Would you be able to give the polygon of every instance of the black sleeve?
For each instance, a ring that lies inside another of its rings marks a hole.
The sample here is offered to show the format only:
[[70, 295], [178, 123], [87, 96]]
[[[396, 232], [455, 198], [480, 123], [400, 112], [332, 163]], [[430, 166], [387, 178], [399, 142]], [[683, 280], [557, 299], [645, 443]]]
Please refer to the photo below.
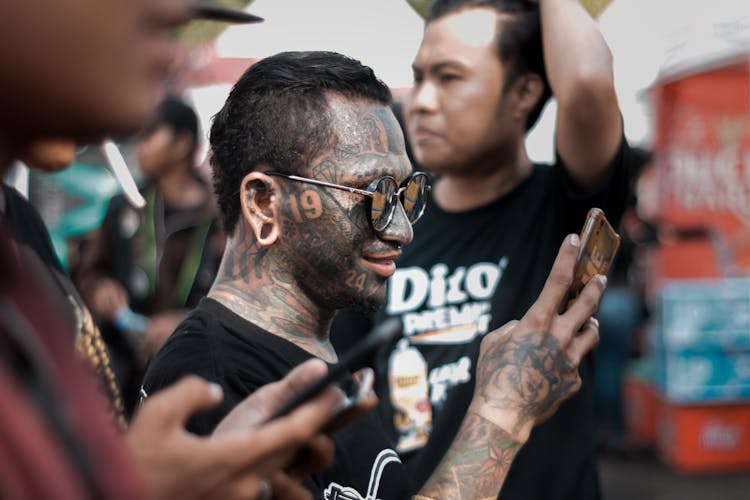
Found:
[[141, 397], [149, 397], [160, 390], [170, 386], [185, 376], [190, 375], [196, 375], [206, 380], [221, 385], [224, 392], [224, 398], [220, 404], [210, 410], [198, 413], [191, 417], [186, 427], [189, 431], [201, 435], [207, 435], [211, 433], [221, 420], [242, 398], [232, 386], [218, 373], [217, 366], [211, 352], [210, 342], [205, 335], [194, 334], [189, 331], [181, 331], [172, 335], [150, 363], [143, 381], [141, 391]]
[[569, 214], [568, 221], [569, 225], [568, 232], [578, 232], [581, 228], [587, 212], [592, 207], [601, 208], [612, 225], [618, 228], [624, 213], [632, 187], [632, 177], [637, 166], [635, 156], [626, 139], [623, 135], [618, 149], [610, 163], [605, 180], [599, 188], [592, 192], [584, 192], [575, 185], [559, 155], [557, 155], [557, 161], [554, 167], [557, 173], [557, 181], [562, 188], [554, 191], [559, 195], [559, 202], [564, 211]]

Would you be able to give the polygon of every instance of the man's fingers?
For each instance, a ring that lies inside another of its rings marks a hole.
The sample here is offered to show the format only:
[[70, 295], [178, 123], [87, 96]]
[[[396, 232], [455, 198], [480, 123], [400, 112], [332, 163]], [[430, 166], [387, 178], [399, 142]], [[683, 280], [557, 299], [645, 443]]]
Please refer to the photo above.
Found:
[[344, 406], [334, 413], [322, 430], [327, 434], [331, 434], [374, 410], [377, 406], [378, 399], [373, 389], [375, 376], [372, 368], [365, 367], [353, 374], [353, 378], [356, 384], [354, 388], [346, 397]]
[[156, 393], [145, 400], [140, 410], [142, 412], [156, 412], [162, 415], [161, 423], [165, 427], [169, 427], [177, 423], [184, 425], [191, 416], [200, 411], [211, 408], [218, 404], [223, 398], [223, 392], [219, 385], [205, 381], [199, 377], [191, 375], [184, 378], [171, 386]]
[[271, 498], [282, 500], [305, 500], [312, 499], [312, 496], [299, 482], [283, 473], [279, 472], [279, 473], [274, 474], [270, 482]]
[[215, 488], [202, 498], [202, 500], [232, 500], [261, 499], [270, 500], [273, 490], [269, 481], [262, 480], [262, 476], [252, 473], [239, 474], [222, 482], [218, 488]]
[[575, 335], [588, 319], [594, 315], [597, 310], [606, 287], [606, 277], [601, 275], [596, 275], [589, 281], [579, 295], [565, 313], [559, 317], [558, 324], [563, 325], [570, 331], [572, 335]]
[[302, 405], [285, 417], [281, 417], [264, 425], [263, 433], [271, 436], [275, 433], [284, 434], [285, 428], [291, 427], [294, 431], [286, 438], [292, 442], [304, 443], [321, 429], [322, 427], [341, 406], [344, 402], [344, 394], [339, 388], [332, 386], [325, 390], [319, 395], [310, 401]]
[[562, 244], [540, 296], [528, 312], [533, 316], [539, 316], [543, 318], [550, 318], [559, 311], [561, 305], [565, 299], [573, 280], [573, 273], [578, 254], [580, 243], [578, 235], [572, 234], [567, 236]]
[[329, 467], [333, 460], [335, 450], [335, 446], [331, 438], [323, 434], [319, 434], [311, 439], [307, 444], [298, 451], [289, 467], [285, 470], [292, 479], [301, 480], [314, 473]]
[[261, 393], [265, 399], [266, 406], [270, 415], [287, 401], [300, 393], [317, 380], [323, 377], [327, 372], [327, 365], [321, 360], [316, 358], [307, 361], [299, 365], [285, 376], [281, 381], [261, 388], [255, 394]]
[[234, 432], [214, 433], [213, 439], [219, 455], [232, 457], [232, 463], [238, 470], [254, 464], [261, 463], [269, 470], [286, 466], [299, 448], [308, 442], [314, 435], [319, 433], [321, 429], [338, 407], [342, 404], [343, 394], [339, 388], [329, 387], [320, 394], [287, 415], [257, 426], [243, 429], [234, 429]]
[[128, 296], [126, 291], [121, 287], [114, 287], [113, 294], [113, 299], [118, 307], [123, 307], [128, 305]]
[[263, 387], [247, 398], [222, 421], [214, 432], [213, 439], [214, 450], [220, 457], [232, 457], [228, 466], [238, 471], [255, 466], [270, 471], [286, 467], [294, 457], [298, 449], [306, 444], [315, 435], [319, 433], [323, 425], [343, 402], [343, 394], [341, 390], [331, 385], [320, 394], [287, 415], [262, 424], [274, 410], [307, 386], [324, 375], [327, 370], [325, 363], [316, 359], [301, 364], [280, 381]]
[[354, 421], [371, 412], [377, 407], [378, 399], [374, 391], [370, 390], [368, 393], [361, 396], [354, 402], [342, 410], [337, 411], [335, 415], [327, 422], [323, 428], [323, 432], [329, 435], [345, 427]]
[[507, 323], [494, 331], [490, 333], [499, 337], [502, 337], [508, 334], [519, 322], [518, 320], [512, 320]]
[[583, 357], [593, 349], [599, 343], [599, 324], [597, 319], [592, 317], [585, 324], [578, 335], [574, 337], [567, 350], [568, 359], [577, 367], [579, 366]]
[[321, 359], [313, 358], [295, 367], [282, 381], [282, 390], [289, 392], [284, 397], [292, 397], [303, 390], [314, 381], [324, 376], [327, 372], [327, 365]]
[[249, 428], [266, 421], [273, 413], [279, 407], [311, 383], [325, 375], [327, 368], [326, 364], [318, 359], [312, 359], [297, 366], [282, 380], [261, 387], [235, 407], [218, 425], [214, 430], [214, 434], [219, 434]]
[[101, 288], [101, 294], [105, 300], [112, 303], [116, 306], [123, 306], [127, 305], [128, 299], [127, 293], [121, 285], [112, 280], [107, 280], [102, 283]]
[[481, 352], [486, 352], [492, 349], [497, 343], [501, 342], [504, 337], [508, 335], [519, 322], [518, 320], [512, 320], [499, 328], [485, 335], [481, 342], [480, 347]]

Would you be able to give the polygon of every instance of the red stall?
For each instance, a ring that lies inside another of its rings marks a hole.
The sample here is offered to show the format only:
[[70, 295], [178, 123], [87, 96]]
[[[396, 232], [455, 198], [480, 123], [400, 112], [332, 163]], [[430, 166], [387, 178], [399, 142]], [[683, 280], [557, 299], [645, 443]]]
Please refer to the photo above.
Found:
[[[665, 463], [685, 472], [708, 472], [750, 469], [750, 277], [750, 92], [750, 52], [738, 51], [665, 70], [650, 90], [655, 114], [654, 164], [642, 181], [650, 184], [652, 215], [659, 228], [659, 243], [652, 252], [648, 277], [656, 319], [650, 335], [648, 361], [655, 375], [651, 383], [655, 396], [648, 400], [632, 396], [632, 405], [652, 401], [650, 428], [639, 420], [630, 426], [632, 430], [655, 429], [656, 450]], [[635, 378], [625, 383], [637, 389]]]
[[655, 142], [658, 202], [656, 217], [662, 228], [662, 241], [656, 253], [652, 275], [657, 285], [660, 280], [674, 278], [706, 278], [733, 275], [750, 275], [750, 54], [740, 54], [682, 69], [678, 74], [666, 74], [654, 85], [652, 92], [656, 121]]

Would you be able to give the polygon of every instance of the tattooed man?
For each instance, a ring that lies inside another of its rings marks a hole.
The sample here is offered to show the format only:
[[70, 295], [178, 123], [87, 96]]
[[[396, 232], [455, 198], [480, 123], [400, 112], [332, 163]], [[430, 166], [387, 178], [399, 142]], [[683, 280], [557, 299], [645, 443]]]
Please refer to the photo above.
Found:
[[[405, 153], [404, 138], [390, 108], [390, 92], [368, 67], [338, 54], [322, 52], [288, 52], [257, 62], [238, 81], [211, 129], [215, 187], [228, 240], [219, 274], [209, 295], [178, 328], [151, 365], [142, 389], [146, 396], [187, 373], [196, 373], [223, 386], [226, 397], [221, 407], [193, 418], [188, 427], [199, 433], [208, 433], [232, 406], [261, 385], [277, 379], [308, 358], [317, 357], [333, 364], [338, 358], [329, 341], [329, 327], [337, 310], [348, 307], [369, 311], [384, 303], [386, 279], [393, 274], [401, 248], [412, 240], [412, 225], [420, 217], [428, 189], [427, 176], [413, 171]], [[370, 415], [335, 433], [336, 455], [332, 466], [305, 483], [317, 498], [402, 498], [412, 495], [424, 498], [495, 498], [516, 452], [527, 439], [532, 428], [579, 388], [578, 362], [597, 343], [598, 327], [591, 317], [604, 289], [604, 279], [593, 279], [580, 299], [564, 314], [557, 313], [571, 279], [578, 243], [576, 235], [564, 241], [546, 287], [525, 317], [487, 335], [481, 345], [475, 396], [459, 432], [437, 471], [417, 493], [375, 415]]]

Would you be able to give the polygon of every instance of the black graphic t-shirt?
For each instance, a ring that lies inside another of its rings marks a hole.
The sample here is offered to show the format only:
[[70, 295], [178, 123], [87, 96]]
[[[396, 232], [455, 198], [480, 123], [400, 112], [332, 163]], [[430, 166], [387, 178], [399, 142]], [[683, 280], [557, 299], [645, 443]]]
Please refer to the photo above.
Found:
[[[296, 366], [311, 358], [311, 354], [295, 345], [248, 322], [214, 300], [205, 297], [180, 325], [151, 363], [143, 383], [142, 396], [147, 396], [175, 382], [184, 375], [195, 374], [221, 385], [224, 391], [224, 399], [218, 408], [196, 415], [188, 422], [188, 429], [199, 434], [208, 434], [231, 409], [259, 387], [282, 378]], [[372, 413], [356, 421], [333, 435], [336, 449], [333, 466], [313, 476], [304, 483], [315, 498], [330, 500], [382, 499], [386, 500], [408, 498], [410, 483], [400, 459], [388, 439], [376, 414]]]
[[[601, 207], [615, 227], [619, 222], [626, 205], [632, 157], [624, 138], [603, 188], [592, 196], [578, 194], [561, 164], [535, 166], [532, 173], [510, 193], [487, 205], [461, 213], [446, 212], [432, 202], [415, 228], [414, 241], [406, 246], [388, 286], [387, 304], [374, 320], [381, 321], [390, 316], [400, 316], [404, 324], [404, 337], [376, 355], [377, 390], [380, 400], [379, 413], [417, 487], [426, 481], [452, 443], [473, 395], [475, 366], [483, 336], [511, 320], [521, 318], [539, 295], [565, 235], [580, 232], [589, 207]], [[600, 498], [594, 440], [591, 359], [585, 359], [580, 369], [583, 385], [579, 393], [563, 405], [552, 419], [536, 428], [516, 459], [501, 492], [501, 499], [547, 500], [564, 499], [587, 500]], [[335, 321], [333, 338], [337, 347], [352, 341], [369, 327], [355, 314], [343, 311]]]

